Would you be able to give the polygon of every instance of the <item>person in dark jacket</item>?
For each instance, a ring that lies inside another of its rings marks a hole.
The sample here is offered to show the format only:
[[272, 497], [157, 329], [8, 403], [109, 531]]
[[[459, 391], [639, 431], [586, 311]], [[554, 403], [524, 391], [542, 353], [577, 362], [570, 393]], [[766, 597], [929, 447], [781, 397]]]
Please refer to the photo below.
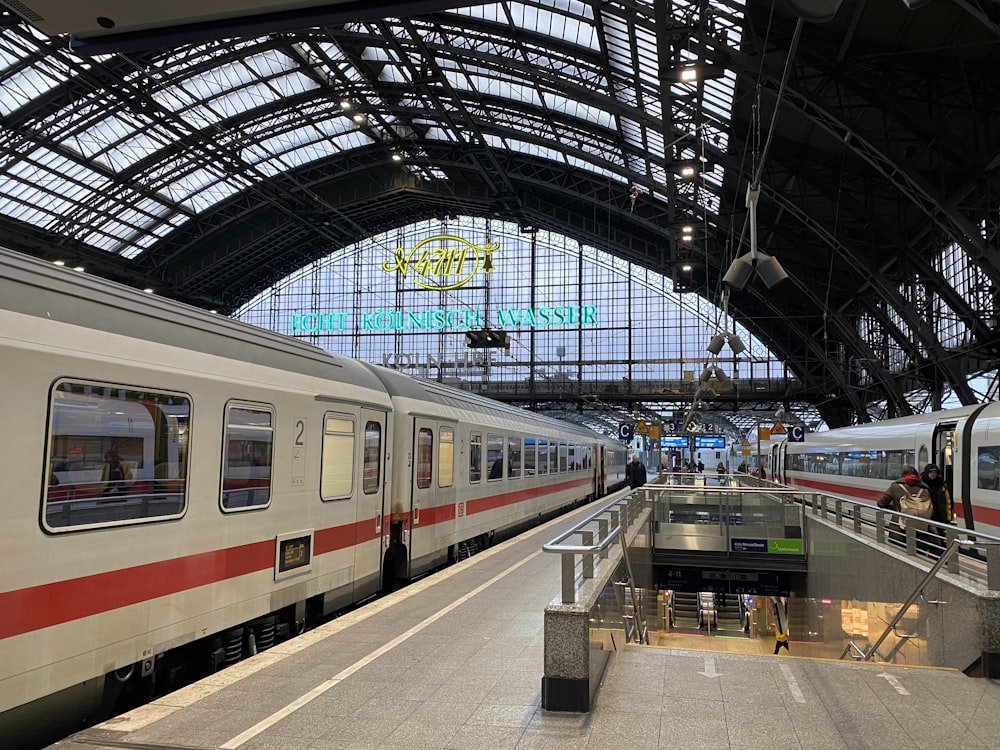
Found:
[[[893, 481], [877, 502], [877, 507], [901, 511], [901, 500], [904, 496], [917, 494], [920, 489], [927, 490], [929, 495], [930, 490], [921, 480], [916, 468], [911, 465], [907, 465], [902, 468], [900, 477]], [[905, 537], [900, 520], [897, 516], [890, 525], [890, 539], [894, 541], [902, 541]]]
[[639, 459], [638, 454], [633, 453], [631, 462], [626, 465], [626, 479], [631, 489], [642, 486], [647, 482], [647, 471], [645, 466]]
[[[933, 464], [927, 464], [920, 478], [930, 491], [932, 506], [932, 513], [931, 520], [941, 523], [954, 523], [952, 501], [948, 487], [942, 476], [938, 466]], [[930, 531], [943, 540], [944, 536], [944, 530], [933, 526]], [[944, 543], [938, 541], [939, 545]]]

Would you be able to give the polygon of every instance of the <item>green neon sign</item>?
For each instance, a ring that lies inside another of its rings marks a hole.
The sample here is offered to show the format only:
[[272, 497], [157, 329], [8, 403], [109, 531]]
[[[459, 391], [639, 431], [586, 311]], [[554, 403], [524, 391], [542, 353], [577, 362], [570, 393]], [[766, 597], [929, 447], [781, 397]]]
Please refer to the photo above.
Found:
[[[485, 329], [487, 317], [484, 311], [463, 308], [411, 311], [379, 308], [360, 313], [358, 328], [363, 332], [456, 331]], [[498, 308], [491, 326], [501, 330], [574, 326], [596, 326], [598, 309], [595, 305], [566, 305], [560, 306], [529, 308]], [[352, 314], [342, 311], [312, 312], [290, 314], [289, 326], [291, 334], [353, 331]]]

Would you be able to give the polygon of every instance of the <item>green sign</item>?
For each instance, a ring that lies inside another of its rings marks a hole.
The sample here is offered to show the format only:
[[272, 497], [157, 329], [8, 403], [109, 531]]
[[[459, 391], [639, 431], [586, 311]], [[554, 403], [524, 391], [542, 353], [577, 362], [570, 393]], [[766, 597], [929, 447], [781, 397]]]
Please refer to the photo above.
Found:
[[[357, 326], [362, 332], [445, 331], [461, 331], [484, 329], [487, 319], [485, 311], [460, 308], [413, 311], [379, 308], [372, 311], [361, 312]], [[536, 328], [597, 325], [598, 308], [592, 304], [529, 308], [500, 308], [495, 311], [494, 327], [507, 331]], [[290, 333], [295, 334], [352, 330], [354, 325], [350, 313], [343, 311], [292, 313], [289, 319]]]
[[768, 554], [788, 554], [799, 555], [803, 554], [802, 539], [767, 539]]

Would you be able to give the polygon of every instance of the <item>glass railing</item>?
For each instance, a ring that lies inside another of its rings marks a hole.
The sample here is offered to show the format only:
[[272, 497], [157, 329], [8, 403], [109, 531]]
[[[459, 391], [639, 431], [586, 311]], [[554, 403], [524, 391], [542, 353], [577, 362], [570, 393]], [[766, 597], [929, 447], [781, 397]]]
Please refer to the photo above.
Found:
[[660, 550], [675, 550], [804, 555], [803, 534], [805, 522], [805, 506], [801, 503], [802, 493], [775, 487], [749, 486], [741, 475], [672, 475], [674, 484], [647, 486], [642, 490], [648, 495], [653, 510], [654, 526], [654, 548]]

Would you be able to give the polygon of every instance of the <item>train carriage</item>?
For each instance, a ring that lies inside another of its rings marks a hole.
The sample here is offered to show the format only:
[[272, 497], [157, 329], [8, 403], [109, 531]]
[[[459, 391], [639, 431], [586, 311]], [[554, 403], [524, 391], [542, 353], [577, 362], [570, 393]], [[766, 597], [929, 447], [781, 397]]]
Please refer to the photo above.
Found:
[[940, 466], [951, 493], [958, 524], [968, 529], [1000, 536], [1000, 403], [981, 404], [807, 434], [804, 443], [783, 442], [772, 447], [772, 464], [777, 470], [776, 476], [789, 484], [847, 496], [874, 503], [907, 464], [920, 470], [930, 463]]
[[592, 431], [437, 384], [413, 379], [398, 372], [372, 366], [392, 397], [395, 427], [393, 490], [389, 517], [386, 572], [396, 571], [397, 578], [412, 577], [489, 544], [494, 534], [551, 516], [555, 511], [594, 497], [604, 486], [599, 484], [598, 456], [610, 454], [624, 460], [624, 449], [607, 440], [598, 440]]
[[[587, 430], [319, 350], [298, 341], [9, 252], [0, 250], [0, 408], [8, 434], [0, 470], [0, 497], [3, 503], [0, 645], [0, 733], [7, 748], [33, 744], [32, 728], [67, 732], [80, 721], [184, 677], [239, 661], [333, 612], [472, 552], [502, 532], [611, 489], [625, 456], [621, 445]], [[505, 465], [500, 479], [490, 479], [488, 461], [498, 450]]]

